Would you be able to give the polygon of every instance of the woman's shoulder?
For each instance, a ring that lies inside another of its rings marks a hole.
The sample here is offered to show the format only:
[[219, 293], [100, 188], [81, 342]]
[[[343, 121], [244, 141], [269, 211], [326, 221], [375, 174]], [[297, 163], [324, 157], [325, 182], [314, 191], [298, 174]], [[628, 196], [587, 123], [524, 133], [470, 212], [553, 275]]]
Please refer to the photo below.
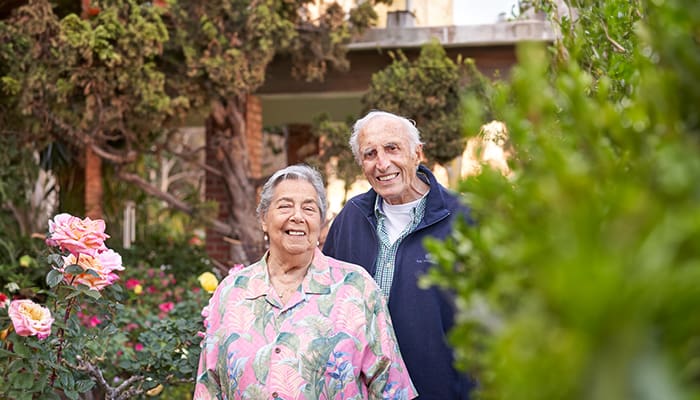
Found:
[[246, 266], [238, 264], [228, 270], [228, 273], [222, 279], [218, 286], [219, 287], [224, 288], [246, 286], [249, 280], [257, 276], [260, 269], [260, 261]]

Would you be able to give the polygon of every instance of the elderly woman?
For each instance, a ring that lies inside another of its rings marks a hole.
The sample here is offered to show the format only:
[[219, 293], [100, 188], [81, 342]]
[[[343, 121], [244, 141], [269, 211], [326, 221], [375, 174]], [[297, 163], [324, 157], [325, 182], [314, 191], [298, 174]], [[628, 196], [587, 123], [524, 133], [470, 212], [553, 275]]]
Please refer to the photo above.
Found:
[[195, 387], [194, 399], [411, 399], [417, 396], [401, 357], [385, 302], [374, 281], [363, 268], [324, 256], [317, 247], [322, 224], [326, 215], [326, 194], [320, 174], [309, 166], [295, 165], [276, 172], [264, 185], [257, 210], [265, 236], [269, 238], [269, 249], [261, 260], [226, 277], [217, 288], [204, 312], [206, 329]]

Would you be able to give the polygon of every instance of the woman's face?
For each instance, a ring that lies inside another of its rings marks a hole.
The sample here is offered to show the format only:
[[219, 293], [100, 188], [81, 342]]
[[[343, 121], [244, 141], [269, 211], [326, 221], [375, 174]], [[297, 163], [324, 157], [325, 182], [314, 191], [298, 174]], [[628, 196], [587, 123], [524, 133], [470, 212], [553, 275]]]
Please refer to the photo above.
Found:
[[317, 201], [318, 195], [312, 184], [304, 180], [287, 179], [279, 183], [274, 189], [273, 196], [268, 211], [262, 218], [262, 228], [268, 234], [270, 243], [270, 251], [282, 255], [295, 255], [314, 251], [317, 245], [320, 234], [321, 214]]

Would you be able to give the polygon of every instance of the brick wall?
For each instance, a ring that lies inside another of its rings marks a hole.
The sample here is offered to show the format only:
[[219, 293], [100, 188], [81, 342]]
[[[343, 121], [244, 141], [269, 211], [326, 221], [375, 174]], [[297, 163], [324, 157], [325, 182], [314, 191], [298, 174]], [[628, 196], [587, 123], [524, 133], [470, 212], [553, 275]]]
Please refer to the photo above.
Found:
[[250, 167], [249, 176], [254, 179], [258, 179], [262, 177], [262, 163], [263, 141], [263, 132], [262, 109], [261, 101], [258, 96], [249, 95], [247, 99], [246, 122], [246, 133], [248, 152]]

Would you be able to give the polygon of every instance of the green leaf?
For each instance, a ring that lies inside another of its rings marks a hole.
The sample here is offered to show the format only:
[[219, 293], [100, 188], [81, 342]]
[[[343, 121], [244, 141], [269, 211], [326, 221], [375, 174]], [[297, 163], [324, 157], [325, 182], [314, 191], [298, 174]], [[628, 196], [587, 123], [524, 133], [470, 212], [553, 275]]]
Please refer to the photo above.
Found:
[[15, 400], [32, 400], [33, 396], [33, 394], [29, 392], [23, 391], [10, 391], [9, 394], [9, 398]]
[[52, 288], [56, 287], [63, 279], [63, 274], [59, 271], [55, 269], [53, 269], [47, 274], [46, 278], [46, 282], [49, 287]]
[[92, 269], [87, 269], [86, 273], [87, 272], [89, 274], [99, 278], [100, 276], [100, 274], [96, 271]]
[[84, 393], [88, 391], [94, 387], [95, 386], [95, 382], [91, 380], [80, 380], [78, 381], [77, 381], [75, 386], [77, 391], [80, 393]]
[[0, 349], [0, 357], [3, 356], [12, 357], [17, 355], [14, 353], [1, 348]]
[[12, 380], [12, 387], [16, 389], [22, 389], [22, 390], [31, 388], [33, 384], [34, 378], [33, 374], [27, 372], [23, 372], [25, 373], [20, 373], [14, 376]]
[[14, 352], [18, 355], [22, 357], [30, 357], [32, 352], [30, 348], [23, 343], [24, 338], [20, 337], [13, 333], [12, 339], [13, 347]]
[[100, 299], [101, 297], [101, 295], [99, 291], [87, 289], [83, 291], [84, 294], [94, 299]]
[[75, 381], [73, 375], [69, 373], [64, 373], [59, 375], [59, 380], [62, 388], [66, 389], [70, 389], [74, 388], [75, 384]]
[[47, 256], [47, 261], [50, 265], [54, 265], [59, 268], [63, 267], [64, 262], [63, 261], [63, 257], [59, 254], [55, 254], [55, 253]]
[[65, 273], [67, 273], [73, 275], [77, 275], [81, 274], [85, 272], [84, 268], [77, 264], [72, 264], [64, 268]]
[[71, 390], [65, 390], [64, 393], [65, 396], [72, 400], [78, 400], [79, 398], [79, 394], [77, 391]]
[[66, 300], [68, 300], [76, 297], [83, 293], [82, 291], [74, 289], [70, 294], [65, 297]]

